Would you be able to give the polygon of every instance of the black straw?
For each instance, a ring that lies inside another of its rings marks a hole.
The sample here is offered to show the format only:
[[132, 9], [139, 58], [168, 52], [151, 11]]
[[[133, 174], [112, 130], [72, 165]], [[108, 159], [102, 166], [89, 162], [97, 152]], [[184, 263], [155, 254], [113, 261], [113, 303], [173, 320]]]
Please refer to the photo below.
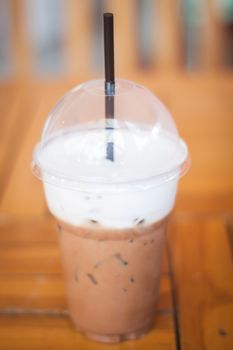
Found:
[[[114, 43], [113, 20], [113, 13], [104, 13], [104, 46], [105, 68], [105, 110], [106, 126], [106, 130], [114, 130], [113, 126], [112, 119], [114, 119], [114, 101], [115, 85], [114, 62]], [[107, 140], [106, 157], [109, 160], [114, 161], [114, 145], [112, 140]], [[112, 132], [108, 136], [113, 137]]]
[[105, 64], [105, 80], [106, 84], [115, 84], [114, 67], [114, 43], [113, 22], [113, 14], [111, 13], [104, 13], [104, 44]]

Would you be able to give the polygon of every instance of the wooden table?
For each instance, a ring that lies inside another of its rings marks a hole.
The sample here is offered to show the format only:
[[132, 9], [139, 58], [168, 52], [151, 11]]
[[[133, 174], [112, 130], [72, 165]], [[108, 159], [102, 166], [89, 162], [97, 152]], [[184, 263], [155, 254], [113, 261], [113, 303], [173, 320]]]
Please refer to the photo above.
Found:
[[51, 82], [20, 81], [1, 83], [0, 90], [1, 122], [0, 135], [0, 314], [0, 349], [83, 349], [138, 349], [229, 350], [233, 348], [233, 270], [232, 259], [233, 225], [233, 75], [224, 72], [220, 74], [188, 76], [180, 73], [169, 76], [161, 76], [144, 73], [134, 73], [129, 77], [149, 87], [168, 105], [174, 115], [181, 134], [189, 144], [192, 161], [191, 171], [181, 182], [176, 206], [169, 228], [163, 273], [154, 328], [149, 334], [142, 339], [109, 346], [88, 341], [81, 335], [75, 332], [69, 319], [66, 303], [54, 222], [47, 210], [43, 195], [41, 183], [32, 176], [30, 169], [32, 150], [39, 137], [44, 120], [50, 108], [63, 93], [74, 85], [75, 81]]

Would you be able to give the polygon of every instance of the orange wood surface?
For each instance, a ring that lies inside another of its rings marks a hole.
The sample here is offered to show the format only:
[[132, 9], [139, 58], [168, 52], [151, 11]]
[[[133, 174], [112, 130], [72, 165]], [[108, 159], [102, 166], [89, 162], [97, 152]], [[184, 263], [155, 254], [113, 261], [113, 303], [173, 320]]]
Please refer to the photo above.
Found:
[[33, 147], [38, 142], [41, 129], [47, 114], [58, 98], [67, 90], [75, 85], [76, 81], [38, 82], [29, 81], [0, 84], [1, 123], [0, 136], [0, 349], [142, 349], [227, 350], [233, 348], [233, 283], [232, 248], [233, 178], [233, 76], [228, 73], [192, 76], [182, 73], [166, 76], [158, 74], [132, 72], [130, 78], [152, 89], [168, 106], [174, 115], [179, 129], [189, 146], [192, 160], [191, 171], [181, 180], [176, 207], [169, 228], [167, 246], [157, 311], [153, 330], [142, 339], [111, 346], [99, 344], [89, 341], [75, 331], [69, 321], [54, 223], [46, 207], [40, 182], [32, 176], [30, 168]]
[[195, 350], [196, 349], [207, 349], [216, 350], [224, 349], [228, 350], [232, 349], [233, 341], [233, 268], [232, 259], [229, 242], [224, 220], [221, 216], [214, 215], [204, 216], [177, 215], [174, 220], [173, 229], [170, 233], [169, 240], [174, 277], [174, 287], [176, 298], [179, 322], [181, 349]]

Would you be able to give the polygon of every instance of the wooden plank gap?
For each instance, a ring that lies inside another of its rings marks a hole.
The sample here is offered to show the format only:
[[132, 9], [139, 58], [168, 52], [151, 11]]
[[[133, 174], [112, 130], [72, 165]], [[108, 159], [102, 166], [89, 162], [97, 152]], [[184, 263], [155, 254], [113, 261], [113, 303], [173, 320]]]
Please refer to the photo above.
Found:
[[168, 268], [170, 272], [171, 293], [171, 294], [173, 310], [173, 315], [174, 327], [176, 344], [176, 348], [177, 350], [181, 350], [180, 334], [180, 330], [178, 312], [178, 301], [176, 291], [175, 279], [175, 275], [173, 263], [172, 258], [172, 252], [169, 239], [168, 240], [168, 235], [171, 228], [172, 228], [171, 223], [168, 227], [168, 231], [167, 235], [166, 246], [168, 262]]

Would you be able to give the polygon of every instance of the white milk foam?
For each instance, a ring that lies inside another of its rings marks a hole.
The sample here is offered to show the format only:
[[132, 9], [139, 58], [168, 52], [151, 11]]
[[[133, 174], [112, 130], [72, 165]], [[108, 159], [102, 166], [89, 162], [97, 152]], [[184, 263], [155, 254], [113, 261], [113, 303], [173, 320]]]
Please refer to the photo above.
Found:
[[[187, 155], [187, 150], [182, 143], [177, 144], [165, 135], [160, 134], [153, 137], [152, 131], [140, 130], [126, 130], [114, 130], [113, 136], [114, 146], [114, 162], [106, 160], [106, 130], [73, 131], [59, 136], [50, 141], [42, 150], [41, 157], [45, 163], [50, 164], [51, 173], [59, 174], [63, 181], [56, 185], [52, 185], [48, 179], [49, 175], [44, 170], [43, 175], [44, 187], [49, 209], [54, 216], [72, 225], [83, 226], [96, 222], [107, 228], [131, 228], [143, 219], [145, 225], [161, 220], [170, 212], [174, 204], [179, 174], [179, 169], [175, 170], [177, 174], [170, 179], [159, 184], [156, 176], [149, 181], [146, 178], [160, 174], [175, 168], [183, 162]], [[69, 183], [68, 178], [79, 181], [76, 189], [64, 187], [64, 182]]]

